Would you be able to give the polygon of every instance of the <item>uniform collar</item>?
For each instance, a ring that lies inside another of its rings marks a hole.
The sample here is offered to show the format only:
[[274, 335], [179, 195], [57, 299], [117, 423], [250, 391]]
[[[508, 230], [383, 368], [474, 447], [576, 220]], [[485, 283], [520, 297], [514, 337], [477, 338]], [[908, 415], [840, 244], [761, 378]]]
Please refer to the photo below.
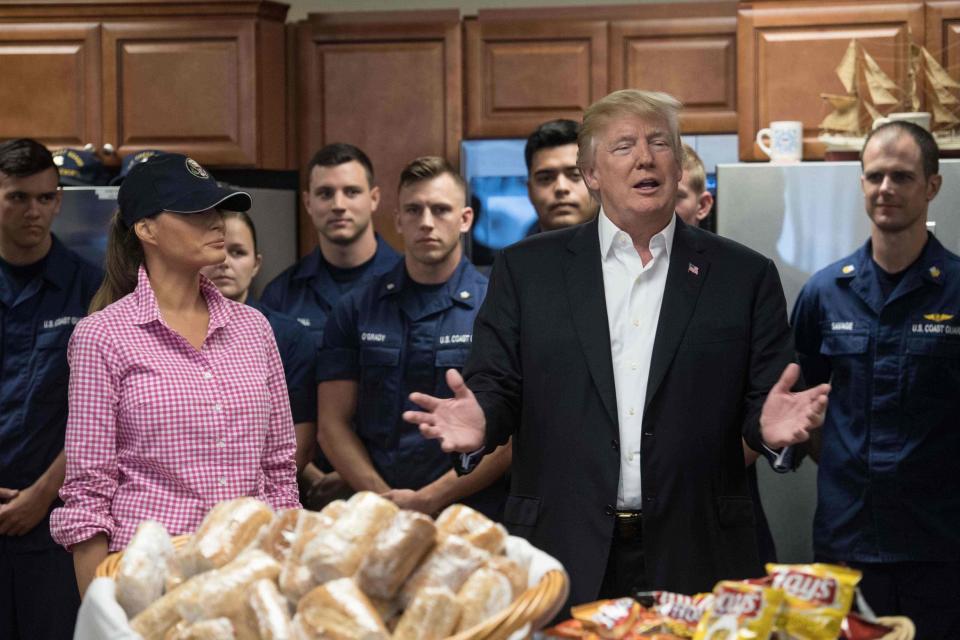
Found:
[[[617, 236], [626, 233], [614, 224], [609, 218], [601, 206], [599, 214], [599, 235], [601, 258], [605, 262], [611, 255], [611, 249]], [[649, 240], [651, 244], [658, 242], [661, 236], [665, 245], [665, 254], [667, 261], [669, 261], [677, 225], [677, 217], [675, 213], [666, 226]]]
[[68, 249], [60, 242], [56, 236], [51, 235], [52, 239], [51, 247], [47, 255], [45, 267], [42, 275], [45, 280], [59, 289], [65, 289], [69, 287], [74, 276], [77, 267]]
[[905, 272], [900, 282], [888, 298], [884, 299], [874, 270], [878, 268], [872, 258], [872, 240], [868, 239], [860, 249], [848, 259], [836, 264], [834, 276], [838, 281], [848, 281], [851, 288], [877, 313], [886, 305], [918, 288], [926, 282], [942, 287], [947, 277], [945, 267], [949, 254], [934, 236], [928, 234], [928, 239], [920, 256]]
[[[327, 272], [328, 263], [323, 256], [318, 246], [301, 260], [293, 276], [294, 279], [315, 279], [319, 274]], [[372, 266], [376, 268], [387, 263], [392, 259], [396, 259], [399, 255], [379, 234], [375, 234], [377, 248], [371, 260]]]
[[[157, 301], [144, 265], [142, 263], [138, 270], [138, 284], [132, 295], [136, 305], [134, 324], [143, 325], [156, 321], [165, 324], [162, 319]], [[200, 289], [205, 299], [210, 315], [207, 336], [217, 329], [224, 327], [227, 323], [231, 314], [231, 310], [229, 302], [209, 279], [201, 274], [200, 279]]]
[[[456, 269], [445, 284], [444, 290], [454, 304], [473, 309], [479, 296], [476, 285], [476, 278], [471, 277], [475, 274], [480, 275], [466, 258], [462, 257]], [[395, 267], [379, 280], [378, 298], [382, 299], [387, 297], [399, 295], [403, 290], [411, 285], [412, 281], [406, 272], [405, 261], [401, 260]]]

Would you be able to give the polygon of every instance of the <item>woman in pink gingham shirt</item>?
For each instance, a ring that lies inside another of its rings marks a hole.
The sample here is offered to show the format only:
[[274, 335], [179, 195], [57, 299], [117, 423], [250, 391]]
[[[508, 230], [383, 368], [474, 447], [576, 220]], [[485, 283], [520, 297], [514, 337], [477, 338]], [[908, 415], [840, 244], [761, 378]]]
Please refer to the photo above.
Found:
[[66, 445], [67, 472], [61, 495], [65, 505], [52, 513], [50, 524], [54, 540], [72, 550], [81, 593], [106, 553], [124, 548], [143, 519], [157, 519], [173, 535], [192, 532], [214, 503], [239, 496], [257, 496], [277, 509], [299, 507], [294, 454], [296, 443], [283, 370], [271, 327], [262, 315], [251, 308], [225, 299], [211, 282], [199, 274], [201, 268], [224, 260], [224, 224], [217, 207], [243, 211], [251, 206], [249, 195], [219, 187], [199, 164], [180, 154], [160, 154], [130, 171], [119, 191], [119, 209], [109, 238], [106, 279], [91, 306], [101, 310], [78, 323], [67, 350], [71, 370]]

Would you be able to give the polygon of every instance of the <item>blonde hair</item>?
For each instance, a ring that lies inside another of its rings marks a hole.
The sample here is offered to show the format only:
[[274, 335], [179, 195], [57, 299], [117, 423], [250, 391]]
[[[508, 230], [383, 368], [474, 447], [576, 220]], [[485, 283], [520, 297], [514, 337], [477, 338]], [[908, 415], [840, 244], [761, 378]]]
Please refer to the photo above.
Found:
[[592, 166], [598, 135], [613, 119], [627, 115], [635, 115], [647, 119], [652, 118], [661, 119], [667, 123], [669, 131], [669, 142], [679, 164], [683, 159], [683, 150], [680, 137], [678, 118], [683, 103], [667, 93], [632, 89], [624, 89], [612, 93], [594, 103], [585, 111], [581, 128], [577, 139], [578, 149], [578, 164], [581, 169]]
[[698, 196], [702, 194], [706, 188], [706, 178], [704, 165], [698, 154], [688, 144], [682, 144], [683, 154], [682, 170], [693, 192]]

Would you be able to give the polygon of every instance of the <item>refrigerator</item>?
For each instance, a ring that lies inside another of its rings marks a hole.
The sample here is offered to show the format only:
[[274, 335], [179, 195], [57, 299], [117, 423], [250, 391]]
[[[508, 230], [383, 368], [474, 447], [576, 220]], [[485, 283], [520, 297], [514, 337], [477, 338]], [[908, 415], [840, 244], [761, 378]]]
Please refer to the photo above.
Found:
[[[718, 165], [717, 233], [737, 241], [769, 257], [775, 262], [782, 281], [789, 312], [803, 285], [814, 272], [855, 251], [869, 238], [870, 224], [865, 211], [860, 182], [859, 162], [820, 162], [779, 165], [762, 163]], [[812, 524], [816, 501], [816, 465], [808, 458], [795, 473], [775, 474], [762, 460], [758, 465], [761, 497], [777, 547], [780, 562], [807, 562], [812, 560]], [[928, 210], [928, 226], [948, 250], [960, 254], [960, 217], [956, 209], [960, 200], [960, 160], [940, 160], [943, 186]]]
[[[258, 296], [266, 284], [282, 271], [297, 260], [297, 218], [298, 196], [294, 179], [293, 186], [274, 184], [270, 187], [226, 185], [245, 191], [251, 195], [253, 206], [249, 213], [257, 229], [258, 250], [263, 256], [262, 268], [252, 284], [253, 295]], [[109, 224], [117, 205], [118, 187], [102, 186], [92, 187], [64, 187], [60, 213], [54, 220], [52, 231], [64, 244], [78, 253], [89, 262], [102, 266], [105, 254]]]

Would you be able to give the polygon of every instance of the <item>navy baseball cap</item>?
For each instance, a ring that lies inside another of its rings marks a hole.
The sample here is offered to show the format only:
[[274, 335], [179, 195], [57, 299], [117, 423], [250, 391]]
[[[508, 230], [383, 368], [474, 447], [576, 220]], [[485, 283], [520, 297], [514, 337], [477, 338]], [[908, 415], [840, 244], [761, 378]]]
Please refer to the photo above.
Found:
[[110, 180], [110, 185], [115, 186], [120, 185], [133, 167], [138, 163], [146, 162], [147, 160], [164, 152], [156, 150], [143, 150], [138, 152], [129, 154], [125, 156], [122, 162], [120, 171], [117, 176]]
[[252, 200], [248, 193], [223, 187], [198, 163], [185, 155], [170, 153], [160, 153], [144, 162], [134, 164], [119, 189], [118, 202], [124, 223], [130, 228], [139, 220], [153, 216], [165, 211], [183, 214], [200, 213], [216, 207], [234, 211], [246, 211], [252, 207]]
[[59, 173], [59, 184], [65, 186], [98, 186], [104, 184], [104, 170], [102, 162], [95, 153], [79, 149], [63, 148], [52, 151], [53, 159]]

